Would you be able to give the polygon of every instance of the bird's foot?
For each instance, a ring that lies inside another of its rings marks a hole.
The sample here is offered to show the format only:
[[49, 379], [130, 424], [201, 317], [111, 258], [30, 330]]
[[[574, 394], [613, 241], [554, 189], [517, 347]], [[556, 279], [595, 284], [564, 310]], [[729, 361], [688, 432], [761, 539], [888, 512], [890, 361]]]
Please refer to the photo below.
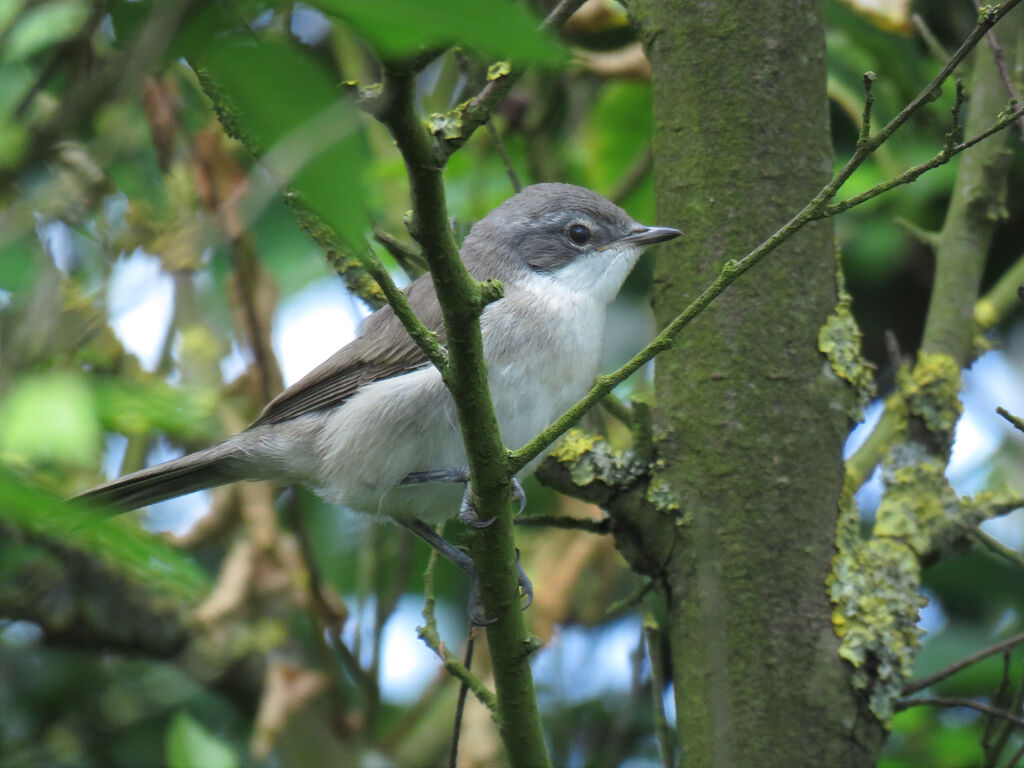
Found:
[[[461, 467], [452, 469], [427, 471], [410, 473], [401, 480], [400, 485], [406, 485], [439, 482], [455, 482], [464, 483], [466, 487], [459, 509], [459, 519], [469, 527], [480, 529], [490, 526], [496, 518], [492, 518], [488, 520], [480, 520], [472, 498], [472, 491], [470, 481], [470, 473], [468, 467]], [[513, 477], [511, 481], [512, 498], [519, 504], [517, 515], [523, 513], [527, 501], [525, 492], [522, 485], [518, 479]]]
[[[486, 626], [496, 622], [497, 618], [487, 619], [480, 592], [479, 576], [475, 569], [470, 573], [471, 579], [471, 587], [468, 605], [468, 613], [473, 626]], [[520, 553], [517, 547], [516, 552], [516, 563], [518, 575], [518, 585], [524, 601], [521, 609], [526, 610], [532, 604], [534, 595], [532, 583], [520, 563]]]

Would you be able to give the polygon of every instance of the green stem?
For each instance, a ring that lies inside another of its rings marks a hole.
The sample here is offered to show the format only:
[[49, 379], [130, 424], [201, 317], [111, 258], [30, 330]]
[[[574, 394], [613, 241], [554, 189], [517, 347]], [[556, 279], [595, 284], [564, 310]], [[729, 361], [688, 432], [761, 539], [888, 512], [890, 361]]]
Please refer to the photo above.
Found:
[[550, 765], [528, 659], [531, 646], [519, 602], [517, 555], [514, 543], [509, 484], [512, 477], [488, 387], [479, 319], [485, 304], [501, 295], [492, 285], [475, 281], [462, 264], [448, 221], [441, 170], [446, 158], [425, 128], [415, 106], [413, 69], [390, 64], [385, 70], [384, 108], [378, 116], [391, 130], [407, 169], [414, 217], [411, 232], [418, 241], [427, 260], [443, 316], [449, 350], [448, 365], [441, 373], [454, 401], [471, 474], [474, 504], [482, 518], [496, 521], [474, 535], [472, 553], [486, 615], [495, 621], [487, 627], [488, 644], [493, 661], [498, 704], [498, 723], [511, 766], [539, 766]]

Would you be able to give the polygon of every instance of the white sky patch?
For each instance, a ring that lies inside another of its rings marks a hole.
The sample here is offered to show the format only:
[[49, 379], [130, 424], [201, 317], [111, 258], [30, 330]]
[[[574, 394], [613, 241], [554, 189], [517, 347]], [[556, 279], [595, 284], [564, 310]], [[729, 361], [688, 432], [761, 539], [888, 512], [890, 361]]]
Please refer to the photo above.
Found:
[[361, 304], [351, 298], [339, 279], [332, 277], [311, 284], [281, 303], [275, 316], [273, 342], [282, 370], [286, 387], [291, 385], [353, 339], [359, 322], [366, 313]]
[[573, 626], [561, 627], [546, 645], [534, 657], [531, 664], [538, 682], [538, 692], [542, 702], [549, 702], [553, 699], [568, 702], [580, 702], [604, 695], [628, 692], [632, 681], [633, 668], [630, 656], [636, 649], [640, 635], [640, 616], [630, 616], [621, 620], [596, 628]]
[[996, 406], [1002, 406], [1014, 413], [1024, 412], [1024, 398], [1017, 373], [1001, 351], [990, 351], [978, 358], [971, 367], [964, 372], [961, 399], [964, 405], [964, 412], [958, 424], [947, 474], [955, 490], [961, 494], [974, 494], [983, 487], [986, 472], [979, 472], [999, 447], [1009, 426], [996, 412]]
[[[439, 673], [440, 663], [437, 657], [417, 636], [417, 627], [422, 624], [423, 596], [413, 594], [400, 597], [395, 610], [385, 625], [382, 634], [380, 685], [382, 699], [402, 706], [416, 701]], [[360, 603], [355, 596], [346, 596], [346, 603], [351, 609], [358, 605], [358, 611], [345, 626], [343, 641], [350, 647], [354, 646], [355, 635], [358, 627], [364, 657], [361, 662], [369, 664], [376, 599], [372, 596]], [[459, 619], [442, 601], [435, 606], [440, 636], [454, 639], [465, 637], [465, 618]], [[455, 649], [455, 653], [461, 653], [461, 649]]]
[[160, 348], [171, 320], [173, 305], [173, 278], [162, 271], [160, 259], [137, 249], [129, 256], [121, 260], [114, 266], [108, 288], [107, 300], [113, 330], [127, 350], [138, 357], [143, 367], [148, 371], [153, 371], [159, 361]]

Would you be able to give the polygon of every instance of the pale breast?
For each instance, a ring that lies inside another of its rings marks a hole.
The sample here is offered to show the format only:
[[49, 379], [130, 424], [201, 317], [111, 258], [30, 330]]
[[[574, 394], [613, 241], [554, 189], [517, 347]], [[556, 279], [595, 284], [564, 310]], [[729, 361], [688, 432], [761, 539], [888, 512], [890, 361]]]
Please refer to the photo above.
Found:
[[502, 312], [485, 312], [482, 320], [485, 331], [485, 353], [488, 363], [490, 387], [504, 442], [510, 448], [519, 448], [547, 426], [587, 392], [597, 373], [601, 353], [606, 305], [583, 293], [565, 290], [550, 281], [536, 278], [503, 300], [516, 304]]

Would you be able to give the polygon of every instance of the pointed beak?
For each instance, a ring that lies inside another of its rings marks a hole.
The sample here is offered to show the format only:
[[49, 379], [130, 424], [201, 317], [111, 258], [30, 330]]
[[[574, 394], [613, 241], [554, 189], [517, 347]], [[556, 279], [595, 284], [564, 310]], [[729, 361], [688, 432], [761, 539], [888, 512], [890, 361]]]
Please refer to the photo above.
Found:
[[673, 239], [683, 234], [680, 230], [674, 228], [664, 227], [648, 227], [640, 225], [636, 227], [628, 234], [624, 237], [618, 240], [615, 244], [621, 244], [625, 243], [640, 246], [645, 246]]

